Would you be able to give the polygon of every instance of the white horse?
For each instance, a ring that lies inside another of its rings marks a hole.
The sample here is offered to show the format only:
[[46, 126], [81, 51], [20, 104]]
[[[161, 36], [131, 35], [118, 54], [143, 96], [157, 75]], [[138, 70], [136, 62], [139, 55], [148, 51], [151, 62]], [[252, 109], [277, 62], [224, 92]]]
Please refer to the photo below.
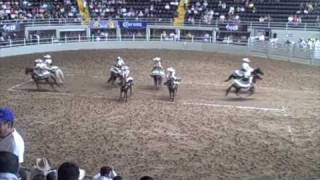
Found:
[[52, 66], [51, 69], [51, 71], [54, 75], [56, 79], [57, 84], [62, 85], [63, 85], [64, 81], [64, 74], [62, 70], [57, 66]]

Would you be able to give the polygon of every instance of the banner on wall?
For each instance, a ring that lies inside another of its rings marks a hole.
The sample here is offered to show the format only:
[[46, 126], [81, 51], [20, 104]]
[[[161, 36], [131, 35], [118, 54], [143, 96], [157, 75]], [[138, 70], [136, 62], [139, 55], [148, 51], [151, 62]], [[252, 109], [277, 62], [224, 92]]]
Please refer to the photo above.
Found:
[[119, 21], [119, 27], [122, 29], [146, 29], [147, 25], [147, 23], [146, 22], [132, 21]]
[[90, 22], [90, 28], [93, 29], [112, 29], [116, 28], [117, 24], [117, 22], [112, 20], [93, 20], [91, 21]]
[[24, 24], [16, 23], [9, 23], [7, 24], [1, 24], [0, 27], [0, 31], [7, 32], [16, 32], [23, 31], [24, 26], [22, 25]]

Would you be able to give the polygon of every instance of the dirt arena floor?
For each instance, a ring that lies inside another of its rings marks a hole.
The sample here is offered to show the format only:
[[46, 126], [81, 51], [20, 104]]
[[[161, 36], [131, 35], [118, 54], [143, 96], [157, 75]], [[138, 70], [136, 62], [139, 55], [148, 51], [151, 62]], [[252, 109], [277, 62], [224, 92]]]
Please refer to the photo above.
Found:
[[[54, 63], [63, 69], [66, 77], [64, 88], [59, 88], [57, 92], [52, 92], [49, 87], [44, 85], [42, 91], [35, 91], [36, 87], [24, 73], [24, 68], [32, 66], [34, 59], [45, 54], [27, 55], [0, 59], [0, 106], [10, 106], [16, 110], [18, 120], [15, 126], [24, 138], [26, 149], [24, 166], [31, 167], [37, 157], [47, 157], [57, 166], [67, 160], [76, 162], [92, 176], [104, 165], [111, 165], [124, 179], [133, 180], [145, 175], [153, 176], [158, 180], [178, 180], [253, 179], [315, 179], [320, 177], [320, 67], [289, 63], [251, 57], [253, 67], [260, 67], [265, 73], [264, 79], [257, 84], [256, 94], [250, 97], [238, 97], [231, 93], [228, 97], [224, 97], [225, 89], [231, 84], [222, 81], [235, 69], [240, 67], [242, 57], [215, 53], [149, 50], [101, 50], [97, 51], [76, 51], [52, 53]], [[158, 91], [154, 89], [150, 73], [153, 63], [151, 59], [156, 56], [161, 56], [165, 67], [174, 66], [177, 71], [177, 76], [182, 77], [176, 102], [169, 102], [167, 89], [163, 87]], [[135, 80], [134, 93], [127, 103], [119, 102], [119, 89], [106, 84], [110, 68], [118, 54], [122, 56], [130, 67], [131, 73]]]

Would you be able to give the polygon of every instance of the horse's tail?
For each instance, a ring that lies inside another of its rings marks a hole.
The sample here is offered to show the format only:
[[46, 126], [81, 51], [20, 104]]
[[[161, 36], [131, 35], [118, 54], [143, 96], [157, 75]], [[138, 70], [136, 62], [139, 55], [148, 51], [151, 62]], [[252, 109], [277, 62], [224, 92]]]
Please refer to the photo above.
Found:
[[25, 73], [26, 75], [33, 72], [33, 68], [31, 68], [27, 67], [26, 69], [25, 67]]
[[63, 84], [64, 80], [64, 74], [62, 70], [61, 69], [57, 69], [55, 72], [55, 74], [57, 81], [59, 84]]

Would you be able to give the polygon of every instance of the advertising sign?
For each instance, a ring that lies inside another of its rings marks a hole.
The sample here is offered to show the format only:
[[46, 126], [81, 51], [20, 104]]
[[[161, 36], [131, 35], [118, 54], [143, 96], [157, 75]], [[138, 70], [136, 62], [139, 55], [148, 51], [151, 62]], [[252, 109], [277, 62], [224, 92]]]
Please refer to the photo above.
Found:
[[0, 24], [0, 30], [6, 32], [18, 32], [23, 30], [23, 24], [17, 23], [9, 23], [5, 24]]
[[132, 21], [120, 21], [119, 24], [120, 28], [123, 29], [146, 29], [147, 24], [146, 22]]

